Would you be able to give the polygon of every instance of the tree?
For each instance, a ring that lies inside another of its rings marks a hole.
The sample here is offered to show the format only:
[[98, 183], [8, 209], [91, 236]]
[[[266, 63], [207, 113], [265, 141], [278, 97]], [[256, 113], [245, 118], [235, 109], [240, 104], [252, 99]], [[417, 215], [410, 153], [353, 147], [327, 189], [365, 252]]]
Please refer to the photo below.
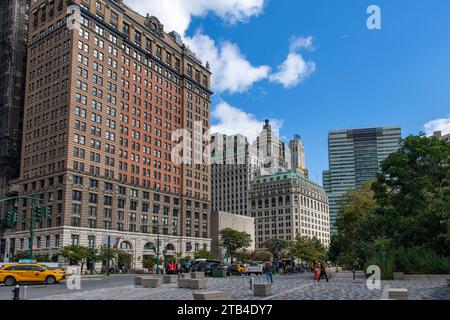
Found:
[[197, 259], [207, 259], [218, 260], [217, 256], [210, 251], [204, 250], [199, 250], [194, 253], [194, 258]]
[[394, 240], [394, 246], [420, 246], [431, 249], [438, 254], [450, 256], [450, 142], [433, 137], [420, 136], [409, 136], [403, 141], [400, 149], [385, 159], [381, 164], [381, 171], [373, 185], [374, 195], [379, 207], [375, 213], [380, 222], [380, 228], [375, 231], [377, 236], [386, 236]]
[[84, 263], [85, 265], [86, 261], [92, 257], [92, 252], [87, 247], [75, 245], [71, 245], [69, 246], [65, 246], [61, 252], [60, 253], [61, 256], [68, 260], [71, 265], [77, 265], [81, 263], [81, 274], [83, 273]]
[[376, 204], [372, 187], [373, 181], [366, 181], [361, 188], [349, 189], [343, 196], [339, 203], [339, 215], [336, 221], [338, 233], [331, 238], [331, 243], [329, 251], [329, 257], [331, 261], [338, 263], [343, 266], [349, 268], [353, 265], [354, 261], [358, 258], [363, 259], [364, 255], [361, 247], [362, 245], [361, 238], [363, 230], [360, 230], [359, 226], [365, 217], [369, 215], [376, 208]]
[[297, 259], [303, 259], [313, 261], [323, 260], [326, 256], [326, 251], [325, 249], [319, 240], [315, 238], [313, 239], [308, 238], [297, 235], [294, 240], [289, 246], [290, 253]]
[[242, 232], [229, 228], [225, 228], [220, 231], [221, 241], [221, 245], [226, 248], [228, 253], [232, 256], [236, 253], [239, 249], [248, 247], [251, 243], [251, 235], [244, 231]]
[[263, 246], [274, 256], [282, 250], [288, 247], [288, 243], [285, 240], [277, 238], [278, 237], [274, 237], [267, 239], [263, 244]]
[[[131, 268], [132, 255], [129, 253], [123, 250], [115, 248], [110, 248], [110, 259], [111, 257], [110, 263], [111, 261], [110, 267], [114, 267], [118, 268], [122, 266], [123, 266], [127, 269]], [[108, 258], [108, 250], [107, 246], [103, 246], [100, 250], [96, 257], [96, 260], [101, 261], [103, 264], [107, 264]]]
[[26, 251], [18, 251], [18, 253], [17, 251], [13, 257], [12, 261], [17, 262], [22, 259], [28, 259], [29, 257], [29, 253]]

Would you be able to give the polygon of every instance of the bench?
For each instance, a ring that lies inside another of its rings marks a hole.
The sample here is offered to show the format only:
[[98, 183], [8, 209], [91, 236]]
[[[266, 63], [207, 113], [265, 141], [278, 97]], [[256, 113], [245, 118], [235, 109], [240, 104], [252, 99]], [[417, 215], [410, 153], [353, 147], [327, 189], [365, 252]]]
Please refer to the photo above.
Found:
[[151, 278], [142, 278], [142, 286], [145, 288], [155, 288], [160, 287], [161, 283], [161, 278], [157, 278], [153, 277]]
[[145, 279], [156, 278], [152, 276], [138, 276], [136, 277], [135, 278], [135, 285], [142, 285], [142, 279]]
[[253, 284], [254, 294], [254, 296], [270, 296], [271, 294], [271, 284], [269, 283], [265, 283], [261, 284]]
[[192, 279], [178, 278], [177, 283], [178, 283], [178, 287], [181, 288], [190, 288], [190, 280]]
[[193, 293], [193, 296], [194, 300], [229, 300], [229, 293], [225, 291], [211, 291], [207, 292], [201, 292]]
[[388, 291], [388, 298], [394, 300], [408, 300], [408, 289], [404, 288], [389, 288]]
[[196, 290], [201, 289], [206, 289], [207, 285], [207, 280], [205, 279], [178, 279], [178, 286], [179, 288], [183, 288], [196, 289]]
[[164, 275], [162, 279], [162, 283], [166, 284], [177, 283], [178, 276], [176, 275]]
[[405, 276], [403, 272], [394, 272], [393, 275], [393, 280], [398, 281], [400, 280], [401, 281], [405, 280]]
[[193, 289], [197, 290], [200, 289], [206, 289], [207, 287], [207, 280], [205, 279], [190, 279], [190, 288]]
[[191, 272], [190, 275], [191, 275], [191, 279], [204, 279], [205, 275], [205, 273], [203, 272]]

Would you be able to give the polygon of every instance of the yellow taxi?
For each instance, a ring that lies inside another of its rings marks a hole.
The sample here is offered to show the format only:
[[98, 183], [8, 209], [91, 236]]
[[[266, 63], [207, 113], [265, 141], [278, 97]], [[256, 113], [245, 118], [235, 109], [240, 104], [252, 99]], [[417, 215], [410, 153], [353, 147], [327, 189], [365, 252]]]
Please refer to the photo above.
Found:
[[239, 263], [236, 263], [232, 265], [235, 270], [240, 274], [242, 274], [246, 273], [247, 270], [245, 266]]
[[6, 286], [10, 286], [14, 285], [19, 282], [44, 282], [48, 284], [54, 284], [65, 278], [65, 273], [63, 269], [54, 269], [38, 263], [33, 264], [15, 263], [3, 265], [0, 269], [0, 283], [4, 283]]

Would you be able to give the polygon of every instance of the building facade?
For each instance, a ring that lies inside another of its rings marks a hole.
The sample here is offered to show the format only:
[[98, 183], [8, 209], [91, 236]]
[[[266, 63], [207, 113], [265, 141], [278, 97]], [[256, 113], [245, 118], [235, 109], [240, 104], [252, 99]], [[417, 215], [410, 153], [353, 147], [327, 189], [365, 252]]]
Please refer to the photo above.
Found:
[[[167, 33], [157, 18], [149, 15], [145, 17], [126, 6], [119, 0], [37, 0], [31, 5], [25, 99], [25, 107], [20, 178], [20, 195], [37, 195], [39, 205], [45, 205], [51, 209], [50, 217], [39, 223], [32, 244], [41, 253], [55, 253], [65, 245], [76, 244], [96, 248], [100, 246], [105, 235], [121, 236], [119, 246], [133, 254], [133, 267], [140, 267], [144, 255], [155, 255], [157, 246], [164, 255], [192, 254], [192, 250], [210, 248], [210, 174], [208, 164], [185, 161], [181, 163], [174, 161], [176, 147], [182, 139], [173, 135], [182, 129], [193, 137], [199, 131], [205, 134], [210, 126], [210, 71], [181, 41], [176, 32]], [[21, 201], [19, 205], [19, 219], [15, 228], [7, 231], [4, 257], [9, 258], [18, 250], [26, 250], [29, 244], [26, 219], [30, 219], [31, 201]], [[193, 160], [197, 152], [185, 151], [184, 157]], [[196, 151], [200, 152], [210, 141], [204, 141]]]
[[[11, 182], [19, 177], [19, 171], [20, 155], [22, 135], [22, 126], [24, 102], [26, 57], [27, 47], [28, 25], [28, 13], [30, 0], [5, 0], [0, 2], [0, 73], [2, 77], [0, 84], [0, 112], [2, 116], [0, 118], [0, 198], [6, 197], [11, 195]], [[0, 238], [3, 231], [3, 223], [5, 212], [3, 204], [0, 204]]]
[[280, 140], [277, 134], [273, 130], [269, 120], [266, 120], [262, 130], [255, 141], [252, 146], [253, 153], [257, 155], [258, 160], [261, 170], [261, 174], [273, 174], [279, 171], [287, 171], [291, 166], [291, 160], [290, 151], [283, 141]]
[[241, 215], [248, 215], [247, 208], [248, 190], [251, 182], [258, 172], [258, 165], [256, 159], [249, 153], [249, 145], [247, 139], [241, 134], [229, 136], [217, 133], [212, 135], [211, 140], [211, 173], [212, 211], [223, 211]]
[[375, 178], [379, 171], [380, 163], [392, 153], [399, 149], [401, 138], [401, 128], [397, 126], [359, 129], [339, 130], [329, 132], [328, 140], [329, 170], [323, 171], [323, 186], [327, 193], [330, 204], [331, 235], [336, 233], [335, 222], [339, 212], [338, 202], [348, 189], [361, 187], [365, 181]]
[[305, 151], [303, 143], [299, 135], [295, 135], [293, 140], [290, 141], [289, 146], [291, 158], [291, 168], [292, 170], [296, 170], [304, 174], [307, 179], [308, 177], [308, 170], [306, 166], [305, 157]]
[[450, 133], [446, 134], [443, 135], [441, 131], [437, 131], [433, 133], [433, 137], [434, 136], [445, 141], [450, 141]]
[[249, 206], [250, 216], [255, 219], [255, 232], [256, 250], [264, 250], [264, 242], [273, 237], [288, 241], [293, 241], [296, 235], [311, 238], [317, 238], [326, 248], [330, 245], [329, 207], [327, 195], [323, 189], [318, 185], [312, 182], [298, 172], [294, 171], [290, 171], [273, 175], [259, 176], [252, 181], [249, 193]]
[[211, 215], [211, 229], [212, 239], [211, 248], [213, 253], [222, 260], [225, 256], [227, 250], [220, 245], [220, 231], [226, 228], [230, 228], [237, 231], [241, 232], [245, 232], [251, 235], [251, 242], [250, 246], [244, 249], [251, 251], [255, 251], [255, 227], [254, 218], [226, 212], [220, 211], [213, 211]]

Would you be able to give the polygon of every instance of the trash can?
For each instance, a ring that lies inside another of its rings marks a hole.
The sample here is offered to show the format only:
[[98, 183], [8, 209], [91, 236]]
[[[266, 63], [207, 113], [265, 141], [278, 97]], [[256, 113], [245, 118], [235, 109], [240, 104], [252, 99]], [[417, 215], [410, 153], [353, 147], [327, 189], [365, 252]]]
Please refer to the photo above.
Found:
[[221, 278], [226, 277], [226, 270], [225, 270], [222, 268], [216, 268], [212, 270], [212, 276], [214, 277]]

